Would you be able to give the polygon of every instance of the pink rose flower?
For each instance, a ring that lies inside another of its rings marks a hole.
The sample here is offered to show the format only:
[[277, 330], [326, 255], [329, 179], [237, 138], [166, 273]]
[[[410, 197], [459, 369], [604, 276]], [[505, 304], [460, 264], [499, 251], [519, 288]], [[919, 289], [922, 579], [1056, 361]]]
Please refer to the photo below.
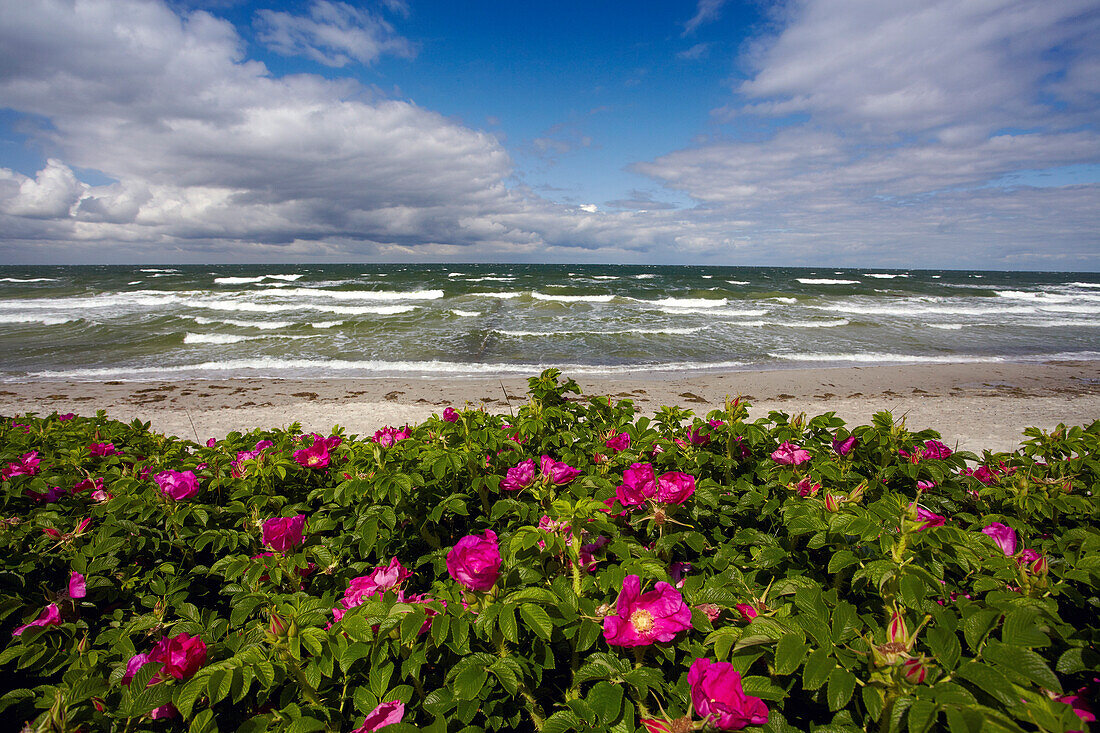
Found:
[[582, 473], [579, 470], [568, 465], [563, 462], [556, 461], [546, 454], [541, 457], [541, 473], [546, 477], [555, 485], [562, 485], [568, 483]]
[[75, 413], [67, 413], [58, 416], [59, 421], [66, 421], [74, 419], [76, 417]]
[[679, 561], [670, 564], [668, 571], [673, 584], [677, 589], [681, 588], [685, 577], [692, 569], [691, 563]]
[[705, 433], [700, 429], [692, 427], [687, 431], [687, 439], [690, 444], [696, 446], [703, 446], [709, 444], [711, 438], [709, 434]]
[[102, 490], [98, 490], [91, 493], [91, 498], [98, 503], [102, 503], [107, 501], [114, 497], [110, 494]]
[[1088, 700], [1083, 695], [1088, 691], [1088, 687], [1082, 687], [1074, 693], [1063, 695], [1053, 699], [1058, 702], [1070, 705], [1075, 713], [1083, 723], [1088, 723], [1096, 721], [1096, 716]]
[[611, 645], [632, 647], [672, 641], [678, 633], [691, 628], [691, 612], [679, 593], [668, 583], [661, 581], [656, 583], [653, 590], [641, 594], [640, 576], [627, 575], [616, 603], [617, 615], [604, 617], [603, 631], [606, 641]]
[[121, 455], [122, 452], [115, 448], [114, 443], [92, 443], [87, 448], [91, 456], [104, 457], [114, 455]]
[[506, 471], [506, 476], [501, 481], [499, 485], [500, 489], [510, 491], [517, 491], [530, 487], [536, 478], [537, 470], [533, 459], [527, 459]]
[[[275, 446], [272, 440], [259, 440], [254, 446], [254, 451], [259, 453], [270, 447]], [[326, 447], [331, 448], [336, 447], [329, 444], [329, 439], [325, 439]], [[336, 437], [336, 445], [339, 445], [340, 439]]]
[[305, 515], [301, 514], [294, 517], [284, 518], [272, 518], [265, 521], [262, 527], [262, 539], [265, 546], [277, 552], [285, 553], [302, 543], [305, 520]]
[[446, 407], [442, 414], [442, 419], [447, 422], [454, 423], [459, 421], [460, 417], [458, 412], [452, 407]]
[[1017, 540], [1015, 531], [1011, 528], [999, 522], [995, 522], [982, 529], [982, 533], [987, 535], [993, 540], [1006, 556], [1012, 556], [1016, 554]]
[[805, 462], [811, 460], [812, 456], [808, 451], [800, 447], [789, 441], [782, 443], [770, 456], [777, 463], [784, 465], [797, 465]]
[[196, 495], [200, 488], [198, 480], [193, 472], [189, 470], [182, 472], [167, 470], [156, 475], [154, 479], [163, 494], [174, 501], [180, 501], [188, 499]]
[[857, 438], [853, 435], [851, 435], [845, 439], [834, 438], [832, 441], [833, 450], [840, 456], [846, 456], [853, 450], [857, 443]]
[[937, 486], [936, 482], [928, 480], [917, 480], [917, 488], [924, 492], [929, 491]]
[[453, 579], [466, 587], [476, 591], [489, 591], [498, 579], [501, 560], [496, 533], [487, 529], [483, 536], [469, 535], [460, 539], [448, 553], [446, 559], [447, 571]]
[[706, 721], [720, 730], [739, 730], [751, 725], [765, 725], [768, 721], [769, 711], [762, 699], [745, 695], [742, 688], [740, 674], [728, 662], [713, 662], [704, 658], [696, 658], [689, 670], [688, 679], [694, 711]]
[[936, 440], [929, 440], [924, 443], [922, 454], [925, 459], [945, 459], [953, 454], [953, 450], [941, 442]]
[[174, 704], [169, 702], [162, 706], [153, 709], [149, 714], [150, 719], [156, 720], [159, 719], [169, 719], [175, 717], [179, 714], [177, 709]]
[[325, 440], [317, 435], [309, 448], [300, 449], [293, 452], [293, 456], [297, 463], [304, 467], [312, 469], [321, 469], [326, 468], [329, 464], [330, 458]]
[[668, 472], [657, 478], [657, 501], [667, 504], [682, 504], [695, 493], [695, 480], [693, 476], [680, 472]]
[[12, 633], [13, 637], [20, 635], [29, 628], [34, 627], [43, 627], [57, 625], [61, 624], [60, 610], [56, 603], [52, 603], [42, 610], [40, 614], [35, 620], [14, 629]]
[[9, 463], [0, 473], [0, 477], [4, 478], [8, 478], [21, 475], [33, 476], [39, 472], [40, 459], [37, 451], [32, 451], [22, 455], [18, 461]]
[[49, 487], [45, 493], [40, 493], [27, 488], [25, 495], [37, 502], [44, 503], [53, 503], [59, 500], [68, 493], [60, 487]]
[[[145, 653], [140, 653], [131, 657], [128, 661], [125, 673], [122, 678], [122, 684], [129, 686], [133, 678], [142, 666], [149, 662], [149, 654]], [[155, 677], [149, 681], [151, 685], [156, 678]]]
[[85, 598], [86, 594], [86, 584], [85, 577], [81, 574], [75, 571], [71, 571], [70, 579], [68, 585], [68, 596], [73, 599]]
[[942, 527], [946, 521], [945, 517], [934, 513], [922, 507], [918, 506], [916, 510], [917, 519], [921, 522], [917, 527], [916, 531], [920, 532], [930, 528]]
[[408, 426], [398, 429], [390, 426], [386, 426], [376, 432], [372, 438], [372, 442], [378, 443], [384, 447], [390, 447], [398, 442], [411, 436], [411, 430]]
[[381, 729], [387, 726], [401, 722], [404, 714], [404, 703], [398, 700], [382, 703], [369, 713], [360, 727], [356, 729], [351, 733], [370, 733]]
[[104, 478], [87, 478], [74, 485], [72, 489], [72, 493], [75, 494], [88, 490], [92, 490], [94, 492], [103, 490], [104, 486]]
[[207, 647], [199, 636], [191, 637], [184, 632], [170, 639], [166, 637], [159, 642], [149, 654], [148, 662], [163, 663], [162, 673], [179, 680], [186, 679], [194, 675], [205, 662], [207, 657]]
[[758, 611], [753, 605], [745, 603], [736, 604], [736, 609], [739, 613], [744, 621], [749, 622], [758, 616]]
[[809, 477], [803, 477], [794, 487], [798, 494], [803, 497], [814, 496], [821, 490], [822, 486], [821, 484], [812, 482]]
[[410, 571], [402, 566], [395, 556], [387, 566], [378, 566], [366, 575], [360, 576], [351, 580], [348, 588], [344, 594], [342, 602], [345, 608], [349, 609], [360, 605], [366, 600], [375, 596], [381, 597], [386, 591], [394, 588], [412, 575]]
[[217, 443], [217, 439], [212, 437], [213, 438], [209, 438], [205, 445], [209, 448], [213, 448]]
[[623, 484], [616, 489], [616, 495], [619, 501], [624, 507], [643, 504], [647, 499], [654, 498], [657, 492], [657, 483], [652, 464], [645, 463], [635, 463], [623, 471]]
[[626, 432], [622, 432], [609, 438], [605, 441], [605, 445], [608, 449], [619, 452], [626, 450], [630, 447], [631, 439], [630, 434]]

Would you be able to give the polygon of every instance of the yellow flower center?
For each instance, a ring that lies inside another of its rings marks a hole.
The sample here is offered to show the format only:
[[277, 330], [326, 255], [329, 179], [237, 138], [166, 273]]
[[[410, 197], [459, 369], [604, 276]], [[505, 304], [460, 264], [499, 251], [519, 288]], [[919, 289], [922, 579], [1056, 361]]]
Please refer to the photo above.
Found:
[[630, 623], [637, 633], [646, 634], [652, 631], [654, 627], [654, 617], [648, 610], [640, 609], [633, 612], [630, 617]]

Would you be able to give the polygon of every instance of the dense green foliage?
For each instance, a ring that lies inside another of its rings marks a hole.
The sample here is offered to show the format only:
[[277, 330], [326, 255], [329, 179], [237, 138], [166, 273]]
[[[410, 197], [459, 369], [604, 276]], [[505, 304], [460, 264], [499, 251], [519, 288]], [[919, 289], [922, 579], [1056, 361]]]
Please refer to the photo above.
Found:
[[[687, 669], [697, 657], [729, 662], [741, 673], [744, 693], [763, 699], [771, 712], [765, 730], [1066, 731], [1087, 726], [1060, 697], [1091, 684], [1100, 666], [1100, 501], [1100, 425], [1032, 431], [1016, 454], [909, 458], [934, 432], [912, 433], [886, 413], [850, 430], [831, 413], [809, 419], [776, 412], [752, 423], [736, 401], [702, 419], [675, 407], [639, 418], [629, 401], [569, 399], [578, 389], [552, 370], [531, 381], [529, 399], [513, 418], [462, 410], [454, 423], [434, 417], [391, 446], [345, 436], [323, 469], [301, 466], [292, 454], [313, 442], [296, 429], [235, 434], [208, 447], [97, 416], [4, 419], [0, 432], [0, 465], [37, 450], [41, 468], [5, 478], [0, 495], [0, 671], [3, 714], [40, 730], [349, 731], [382, 701], [404, 701], [404, 721], [385, 730], [637, 730], [643, 717], [676, 719], [691, 713]], [[608, 645], [601, 630], [627, 575], [675, 584], [692, 611], [692, 627], [669, 642], [629, 648]], [[695, 493], [681, 505], [645, 506], [623, 517], [606, 509], [627, 468], [637, 461], [695, 476]], [[208, 656], [193, 677], [150, 682], [151, 664], [124, 685], [127, 662], [165, 636], [201, 636]], [[503, 564], [491, 592], [468, 591], [449, 576], [445, 556], [460, 538], [487, 530], [496, 532]], [[367, 599], [334, 622], [332, 613], [352, 581], [395, 558], [413, 573], [402, 587]], [[509, 492], [498, 487], [508, 468], [543, 454], [581, 470], [572, 481]], [[306, 515], [304, 544], [260, 559], [264, 519]], [[194, 470], [201, 487], [195, 496], [174, 502], [157, 487], [155, 473]], [[1010, 526], [1030, 556], [1005, 553], [982, 529], [995, 522]], [[786, 441], [810, 451], [811, 461], [782, 466], [770, 456]], [[62, 621], [11, 634], [53, 602]], [[63, 590], [73, 571], [86, 578], [87, 595], [69, 599]], [[88, 478], [102, 478], [106, 496], [68, 490]], [[913, 502], [946, 520], [942, 526], [923, 526]], [[631, 435], [628, 449], [613, 451], [605, 442], [622, 431]], [[171, 701], [179, 714], [152, 721], [147, 714]], [[274, 443], [255, 458], [236, 459], [262, 439]], [[91, 456], [92, 443], [114, 443], [117, 455]], [[842, 457], [832, 443], [851, 436], [856, 445]], [[543, 515], [567, 528], [556, 533], [539, 527]], [[54, 486], [66, 490], [55, 502], [39, 499]]]

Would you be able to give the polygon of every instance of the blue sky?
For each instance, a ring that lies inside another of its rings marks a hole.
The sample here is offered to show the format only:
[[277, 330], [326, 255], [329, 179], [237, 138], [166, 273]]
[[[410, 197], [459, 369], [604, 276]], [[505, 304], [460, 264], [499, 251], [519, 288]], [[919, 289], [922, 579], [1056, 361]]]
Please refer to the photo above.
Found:
[[0, 0], [0, 263], [77, 262], [372, 261], [552, 261], [1100, 269], [1100, 134], [1100, 12], [1094, 2], [815, 0], [779, 3], [708, 0], [629, 7], [619, 3], [449, 3], [394, 0], [361, 3], [165, 2], [157, 0]]

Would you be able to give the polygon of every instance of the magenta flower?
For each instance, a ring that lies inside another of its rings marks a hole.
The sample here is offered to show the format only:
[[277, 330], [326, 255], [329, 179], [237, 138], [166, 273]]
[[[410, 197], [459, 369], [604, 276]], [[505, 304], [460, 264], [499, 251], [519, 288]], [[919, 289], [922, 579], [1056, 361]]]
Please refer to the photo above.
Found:
[[708, 426], [713, 429], [716, 429], [726, 424], [723, 420], [712, 419], [707, 421]]
[[459, 421], [460, 417], [458, 412], [452, 407], [446, 407], [442, 414], [442, 419], [447, 422], [454, 423]]
[[87, 478], [74, 485], [72, 489], [72, 493], [75, 494], [90, 490], [94, 492], [102, 491], [104, 487], [104, 478]]
[[1096, 716], [1089, 702], [1084, 696], [1088, 691], [1088, 687], [1083, 687], [1075, 692], [1054, 698], [1057, 701], [1071, 706], [1074, 712], [1083, 723], [1087, 723], [1096, 721]]
[[765, 725], [768, 721], [769, 712], [764, 702], [759, 698], [744, 695], [739, 673], [727, 662], [713, 662], [704, 658], [697, 658], [690, 667], [688, 679], [694, 711], [710, 724], [721, 730], [739, 730], [751, 725]]
[[937, 486], [936, 482], [928, 480], [917, 480], [917, 488], [924, 492], [929, 491]]
[[404, 714], [404, 704], [400, 699], [382, 703], [369, 713], [360, 727], [350, 733], [370, 733], [381, 729], [387, 726], [401, 722]]
[[641, 578], [636, 575], [627, 575], [616, 603], [617, 615], [604, 617], [603, 634], [609, 645], [632, 647], [672, 641], [678, 633], [691, 628], [691, 612], [679, 593], [668, 583], [661, 581], [656, 583], [653, 590], [641, 594]]
[[648, 499], [654, 498], [657, 493], [657, 482], [652, 465], [647, 463], [635, 463], [623, 471], [623, 484], [616, 488], [616, 495], [619, 501], [624, 507], [643, 504]]
[[921, 522], [915, 530], [919, 532], [931, 528], [942, 527], [946, 521], [945, 517], [934, 513], [922, 507], [918, 506], [916, 510], [917, 519]]
[[630, 447], [631, 439], [630, 434], [626, 432], [622, 432], [609, 438], [605, 441], [605, 445], [608, 449], [619, 452], [626, 450]]
[[851, 435], [845, 439], [834, 438], [832, 441], [832, 448], [839, 456], [846, 456], [853, 450], [857, 443], [857, 438], [853, 435]]
[[91, 493], [91, 498], [98, 503], [102, 503], [110, 500], [114, 496], [103, 490], [97, 490]]
[[34, 627], [43, 627], [57, 625], [61, 624], [60, 610], [56, 603], [51, 603], [41, 611], [40, 615], [33, 621], [18, 627], [12, 633], [13, 637], [20, 635], [29, 628]]
[[518, 491], [529, 487], [534, 481], [537, 474], [537, 470], [533, 459], [528, 459], [506, 471], [506, 476], [501, 481], [499, 485], [500, 489], [510, 491]]
[[213, 438], [209, 438], [205, 445], [209, 448], [213, 448], [217, 443], [217, 439], [212, 437]]
[[395, 556], [387, 566], [378, 566], [366, 575], [360, 576], [351, 580], [348, 588], [343, 595], [342, 604], [347, 609], [359, 606], [366, 600], [372, 597], [381, 597], [385, 591], [395, 588], [402, 582], [412, 575], [410, 571], [402, 566]]
[[39, 503], [53, 503], [59, 500], [68, 493], [60, 487], [49, 487], [45, 493], [40, 493], [30, 489], [25, 490], [25, 495]]
[[469, 535], [460, 539], [448, 553], [446, 559], [447, 571], [453, 579], [470, 589], [478, 591], [489, 591], [498, 579], [501, 560], [496, 533], [487, 529], [483, 536]]
[[191, 470], [181, 472], [169, 470], [157, 474], [154, 479], [163, 494], [174, 501], [180, 501], [191, 498], [197, 494], [200, 488], [198, 480]]
[[59, 421], [66, 421], [71, 420], [76, 417], [75, 413], [67, 413], [58, 416]]
[[758, 616], [758, 611], [753, 605], [745, 603], [736, 604], [736, 608], [744, 621], [749, 622], [753, 619]]
[[398, 429], [390, 426], [386, 426], [376, 432], [372, 438], [372, 442], [378, 443], [384, 447], [389, 447], [411, 436], [411, 430], [408, 426]]
[[670, 564], [668, 572], [674, 586], [678, 589], [682, 587], [685, 576], [692, 570], [692, 564], [688, 562], [678, 561]]
[[581, 473], [579, 470], [568, 465], [563, 462], [556, 461], [546, 454], [541, 457], [541, 469], [542, 475], [548, 478], [554, 485], [562, 485], [568, 483]]
[[[254, 450], [257, 454], [261, 453], [266, 449], [274, 446], [274, 442], [270, 440], [259, 440], [254, 446]], [[334, 445], [330, 445], [328, 440], [326, 438], [326, 447], [331, 448], [335, 447]], [[337, 437], [336, 441], [336, 445], [339, 445], [340, 440]], [[315, 434], [315, 438], [320, 437]]]
[[264, 545], [277, 552], [285, 553], [302, 543], [305, 520], [305, 515], [301, 514], [294, 517], [284, 518], [272, 518], [265, 521], [262, 526], [262, 539]]
[[936, 440], [929, 440], [924, 443], [922, 454], [925, 459], [945, 459], [953, 454], [953, 450], [941, 442]]
[[115, 448], [114, 443], [94, 443], [87, 446], [88, 451], [91, 456], [104, 457], [114, 455], [121, 455], [121, 451]]
[[311, 447], [294, 451], [293, 456], [297, 463], [304, 467], [312, 469], [321, 469], [326, 468], [329, 464], [330, 458], [325, 440], [319, 436], [315, 436]]
[[37, 451], [32, 451], [22, 455], [18, 461], [9, 463], [0, 473], [0, 477], [4, 478], [8, 478], [21, 475], [33, 476], [39, 472], [40, 459]]
[[85, 598], [86, 594], [86, 584], [85, 577], [81, 574], [75, 571], [71, 571], [70, 579], [68, 585], [68, 596], [73, 599]]
[[680, 472], [668, 472], [657, 478], [657, 501], [667, 504], [682, 504], [695, 493], [695, 480], [693, 476]]
[[687, 439], [690, 444], [696, 446], [700, 446], [707, 445], [711, 440], [711, 436], [700, 429], [697, 429], [693, 427], [687, 431]]
[[784, 465], [797, 465], [805, 462], [811, 460], [812, 456], [808, 451], [800, 447], [789, 441], [780, 445], [777, 450], [771, 454], [771, 458], [777, 463]]
[[1001, 523], [992, 523], [980, 531], [992, 539], [1006, 556], [1010, 557], [1016, 554], [1017, 540], [1015, 531], [1011, 528]]
[[159, 642], [149, 654], [148, 661], [163, 663], [162, 673], [179, 680], [186, 679], [194, 675], [205, 662], [207, 657], [207, 647], [199, 636], [191, 637], [184, 632], [170, 639], [166, 637]]
[[821, 484], [812, 482], [809, 477], [804, 477], [793, 487], [801, 497], [814, 496], [821, 490], [822, 486]]
[[[126, 669], [121, 681], [125, 685], [129, 686], [133, 678], [142, 666], [149, 662], [149, 654], [145, 653], [139, 653], [131, 657], [128, 661]], [[156, 677], [155, 677], [149, 681], [151, 685]]]

